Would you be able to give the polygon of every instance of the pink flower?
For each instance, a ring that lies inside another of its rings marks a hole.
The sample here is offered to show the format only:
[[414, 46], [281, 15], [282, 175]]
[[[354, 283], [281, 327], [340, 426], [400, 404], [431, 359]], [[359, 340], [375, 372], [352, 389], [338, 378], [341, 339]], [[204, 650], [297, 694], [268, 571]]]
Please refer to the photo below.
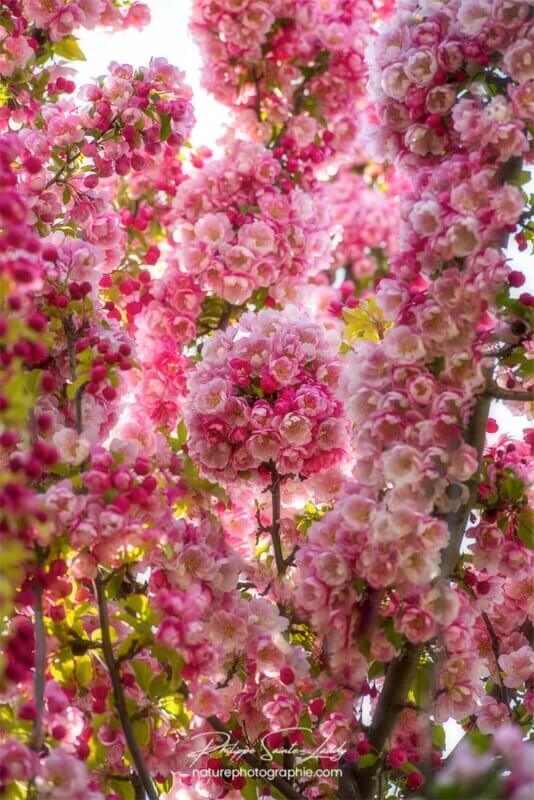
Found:
[[532, 39], [519, 39], [508, 47], [505, 53], [503, 63], [505, 68], [513, 79], [520, 83], [524, 83], [534, 78], [534, 59], [532, 53]]
[[383, 344], [385, 355], [394, 362], [406, 364], [411, 364], [416, 362], [424, 357], [425, 351], [423, 343], [420, 337], [406, 325], [399, 325], [389, 331], [384, 340]]
[[212, 213], [204, 215], [195, 225], [194, 230], [197, 239], [212, 248], [216, 248], [230, 239], [232, 234], [232, 229], [231, 224], [226, 214], [220, 213]]
[[249, 438], [246, 446], [249, 453], [260, 463], [266, 463], [277, 458], [280, 448], [280, 442], [278, 436], [273, 433], [256, 433]]
[[415, 644], [427, 641], [435, 635], [435, 625], [433, 616], [426, 611], [415, 606], [408, 606], [401, 614], [400, 620], [396, 624], [396, 629], [407, 637], [409, 641]]
[[37, 755], [23, 744], [13, 739], [0, 744], [0, 767], [2, 771], [2, 785], [14, 781], [30, 781], [34, 776], [38, 767], [38, 760]]
[[398, 485], [410, 484], [416, 482], [420, 476], [421, 466], [420, 456], [416, 449], [407, 445], [398, 444], [384, 454], [384, 473], [386, 480]]
[[58, 452], [59, 460], [65, 464], [77, 466], [84, 462], [89, 454], [90, 450], [90, 445], [89, 441], [78, 433], [75, 429], [64, 427], [54, 433], [52, 440]]
[[82, 793], [87, 790], [88, 776], [85, 763], [74, 756], [59, 748], [55, 748], [42, 762], [35, 783], [40, 796], [45, 800], [72, 800], [79, 796], [81, 800]]
[[503, 681], [506, 687], [517, 688], [527, 681], [534, 677], [534, 651], [529, 645], [525, 645], [517, 650], [499, 657], [499, 664], [504, 674]]
[[482, 700], [481, 706], [477, 713], [477, 725], [480, 731], [485, 734], [494, 733], [500, 727], [508, 722], [510, 718], [509, 712], [506, 705], [497, 701], [493, 697], [485, 696]]
[[214, 415], [222, 413], [225, 407], [227, 399], [229, 395], [229, 386], [227, 382], [220, 378], [215, 378], [199, 388], [196, 401], [197, 407], [203, 414]]
[[273, 251], [275, 244], [275, 238], [272, 230], [269, 226], [262, 222], [255, 222], [243, 226], [239, 231], [239, 240], [241, 245], [246, 248], [259, 255], [265, 256], [269, 254]]
[[25, 36], [7, 36], [2, 42], [3, 51], [0, 55], [0, 74], [7, 77], [11, 76], [16, 69], [24, 67], [34, 54], [33, 50], [28, 44]]
[[312, 438], [312, 431], [310, 422], [303, 416], [294, 413], [290, 413], [283, 418], [279, 428], [280, 434], [283, 440], [291, 445], [298, 447], [308, 444]]

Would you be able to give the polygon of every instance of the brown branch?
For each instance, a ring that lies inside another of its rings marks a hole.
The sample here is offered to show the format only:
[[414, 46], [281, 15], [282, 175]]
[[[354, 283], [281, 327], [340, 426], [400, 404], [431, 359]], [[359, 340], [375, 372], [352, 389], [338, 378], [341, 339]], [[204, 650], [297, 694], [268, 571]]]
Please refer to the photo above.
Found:
[[[43, 739], [44, 695], [46, 666], [46, 635], [44, 625], [43, 602], [43, 587], [40, 578], [33, 582], [34, 602], [34, 625], [35, 647], [34, 688], [35, 718], [33, 724], [32, 743], [32, 749], [39, 753], [42, 749]], [[39, 556], [37, 564], [41, 564], [42, 560]]]
[[280, 534], [281, 505], [280, 476], [278, 472], [274, 461], [269, 461], [269, 467], [271, 478], [271, 482], [270, 489], [272, 501], [272, 521], [270, 529], [278, 575], [283, 576], [287, 568], [287, 564], [284, 558], [282, 548]]
[[492, 650], [496, 664], [496, 667], [499, 684], [499, 691], [501, 699], [506, 705], [510, 711], [509, 695], [508, 691], [503, 682], [500, 670], [499, 660], [500, 656], [500, 648], [498, 638], [492, 623], [487, 613], [486, 612], [482, 612], [481, 616], [487, 630], [490, 640]]
[[[270, 779], [265, 778], [266, 782], [270, 784], [289, 800], [304, 800], [304, 797], [287, 781], [283, 778], [279, 777], [274, 777]], [[213, 729], [226, 737], [228, 741], [236, 744], [240, 744], [239, 739], [235, 737], [230, 733], [222, 722], [215, 716], [209, 716], [206, 721]], [[241, 757], [247, 764], [255, 769], [265, 771], [265, 762], [252, 753], [240, 753]]]
[[252, 77], [255, 88], [255, 93], [254, 106], [253, 106], [257, 119], [261, 124], [262, 120], [260, 83], [260, 79], [257, 72], [255, 67], [252, 67]]
[[[73, 327], [71, 317], [65, 319], [63, 325], [67, 341], [67, 350], [69, 362], [69, 368], [71, 380], [74, 384], [77, 378], [76, 370], [77, 364], [75, 347], [76, 337], [76, 333]], [[77, 434], [81, 434], [83, 429], [82, 406], [82, 397], [84, 388], [82, 385], [76, 392], [74, 397], [75, 415], [75, 422]]]
[[95, 584], [102, 635], [102, 642], [104, 658], [112, 684], [114, 703], [136, 773], [143, 786], [146, 796], [151, 800], [159, 800], [157, 792], [135, 736], [131, 720], [128, 714], [123, 688], [111, 641], [109, 616], [105, 594], [105, 584], [100, 571], [95, 578]]
[[491, 384], [486, 391], [486, 395], [491, 398], [495, 399], [519, 402], [534, 402], [534, 392], [521, 390], [508, 390], [500, 387], [495, 384]]

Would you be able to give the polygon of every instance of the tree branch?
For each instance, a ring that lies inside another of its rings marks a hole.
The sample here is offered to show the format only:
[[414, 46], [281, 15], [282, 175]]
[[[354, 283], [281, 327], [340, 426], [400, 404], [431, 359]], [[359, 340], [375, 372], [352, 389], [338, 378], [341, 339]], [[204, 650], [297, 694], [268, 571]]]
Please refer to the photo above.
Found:
[[495, 660], [497, 673], [499, 684], [499, 692], [502, 700], [507, 706], [510, 712], [509, 694], [507, 688], [504, 684], [501, 676], [499, 663], [500, 651], [499, 641], [492, 623], [487, 613], [483, 611], [481, 615], [490, 639], [492, 650]]
[[[77, 363], [75, 347], [76, 337], [76, 333], [73, 327], [71, 318], [65, 319], [63, 325], [67, 341], [67, 350], [68, 354], [70, 375], [73, 384], [77, 380], [76, 372]], [[75, 422], [77, 434], [81, 434], [83, 429], [82, 406], [82, 398], [84, 385], [76, 391], [74, 399], [75, 413]]]
[[534, 402], [534, 391], [514, 390], [508, 390], [500, 387], [495, 384], [491, 384], [486, 391], [486, 395], [494, 399], [505, 400], [519, 402]]
[[[265, 778], [266, 782], [275, 788], [289, 800], [304, 800], [304, 797], [287, 781], [284, 778], [274, 777], [270, 779]], [[216, 731], [227, 737], [233, 743], [240, 744], [240, 741], [229, 732], [224, 724], [217, 717], [213, 715], [207, 718], [208, 724]], [[255, 769], [265, 771], [265, 762], [252, 753], [240, 753], [242, 759], [248, 764]]]
[[[46, 662], [46, 637], [44, 625], [43, 602], [43, 586], [39, 577], [33, 584], [34, 600], [34, 626], [35, 644], [34, 689], [35, 717], [33, 724], [32, 747], [36, 752], [41, 752], [43, 743], [44, 688], [45, 684]], [[43, 560], [38, 556], [38, 565]]]
[[102, 635], [102, 642], [104, 658], [111, 680], [115, 707], [137, 775], [142, 783], [146, 796], [151, 800], [159, 800], [157, 792], [135, 736], [128, 713], [124, 694], [117, 663], [114, 654], [110, 634], [110, 625], [103, 578], [99, 571], [95, 579], [95, 584]]
[[271, 478], [271, 484], [270, 488], [272, 501], [272, 521], [270, 529], [278, 575], [283, 576], [287, 568], [287, 564], [283, 556], [280, 534], [281, 503], [280, 488], [280, 476], [278, 472], [274, 461], [269, 461], [269, 467]]

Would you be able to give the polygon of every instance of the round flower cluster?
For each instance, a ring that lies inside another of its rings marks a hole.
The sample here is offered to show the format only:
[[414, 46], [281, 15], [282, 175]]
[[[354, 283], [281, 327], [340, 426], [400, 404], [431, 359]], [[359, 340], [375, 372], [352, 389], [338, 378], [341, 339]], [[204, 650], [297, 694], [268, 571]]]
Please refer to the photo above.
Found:
[[[435, 9], [414, 0], [407, 0], [373, 44], [369, 54], [370, 87], [376, 103], [380, 124], [368, 138], [384, 156], [409, 156], [410, 163], [421, 164], [420, 159], [439, 157], [459, 148], [478, 149], [488, 162], [503, 162], [526, 151], [525, 123], [532, 115], [532, 82], [534, 71], [531, 61], [532, 29], [528, 3], [510, 4], [500, 0], [492, 4], [473, 0], [457, 0]], [[501, 73], [493, 68], [497, 57], [508, 77], [503, 83]], [[490, 99], [498, 91], [502, 96]]]
[[306, 191], [294, 183], [271, 152], [261, 145], [238, 140], [234, 142], [226, 156], [219, 160], [210, 162], [193, 178], [182, 183], [177, 192], [176, 207], [182, 221], [183, 261], [185, 269], [198, 277], [202, 288], [219, 295], [232, 304], [240, 305], [246, 301], [255, 290], [275, 284], [291, 283], [304, 274], [311, 275], [329, 266], [329, 245], [328, 224], [325, 200], [317, 187]]
[[306, 477], [330, 466], [341, 458], [349, 436], [348, 423], [341, 403], [333, 395], [339, 372], [339, 362], [325, 338], [321, 327], [292, 308], [282, 312], [265, 310], [257, 314], [245, 313], [238, 324], [225, 331], [218, 331], [204, 346], [203, 359], [191, 373], [185, 419], [188, 425], [190, 454], [205, 474], [225, 481], [268, 473], [269, 465], [275, 465], [280, 474], [300, 474]]
[[[79, 111], [65, 102], [44, 107], [42, 112], [48, 134], [54, 143], [67, 147], [77, 145], [86, 158], [93, 161], [96, 174], [104, 177], [112, 174], [125, 175], [132, 169], [141, 170], [145, 166], [146, 154], [153, 155], [160, 152], [164, 142], [179, 147], [189, 134], [194, 121], [190, 88], [183, 83], [184, 74], [164, 58], [152, 58], [148, 67], [137, 68], [112, 62], [107, 75], [96, 83], [82, 87], [81, 94], [89, 105]], [[121, 137], [101, 139], [102, 133], [119, 129]], [[94, 131], [94, 142], [87, 136], [87, 130]], [[90, 177], [86, 185], [90, 186], [96, 181]]]
[[316, 144], [322, 127], [326, 127], [332, 135], [331, 146], [337, 150], [354, 141], [356, 108], [365, 91], [366, 70], [363, 55], [371, 29], [374, 8], [371, 0], [320, 2], [300, 2], [232, 0], [217, 4], [202, 0], [194, 4], [192, 30], [204, 54], [203, 84], [222, 102], [232, 107], [236, 113], [237, 123], [258, 139], [268, 140], [272, 133], [272, 125], [285, 127], [291, 119], [288, 131], [305, 146]]

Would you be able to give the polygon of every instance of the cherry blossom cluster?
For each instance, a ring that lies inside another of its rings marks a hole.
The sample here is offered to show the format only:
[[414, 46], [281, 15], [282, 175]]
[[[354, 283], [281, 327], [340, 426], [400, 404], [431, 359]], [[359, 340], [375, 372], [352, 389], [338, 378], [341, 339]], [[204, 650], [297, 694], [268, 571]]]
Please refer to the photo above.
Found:
[[[457, 147], [457, 141], [481, 151], [487, 161], [506, 162], [510, 157], [522, 155], [528, 148], [524, 133], [525, 123], [533, 113], [529, 103], [529, 80], [533, 77], [528, 53], [531, 34], [528, 5], [518, 4], [512, 8], [501, 2], [481, 5], [463, 0], [458, 0], [438, 10], [422, 9], [416, 1], [402, 4], [403, 20], [397, 13], [377, 39], [369, 55], [372, 92], [377, 103], [380, 122], [378, 141], [383, 152], [393, 156], [410, 154], [420, 158], [439, 157]], [[501, 83], [495, 66], [497, 58], [509, 79]], [[494, 87], [501, 96], [491, 99], [490, 87]]]
[[305, 3], [231, 1], [217, 4], [202, 0], [193, 7], [192, 30], [204, 54], [203, 82], [207, 89], [236, 112], [237, 123], [253, 136], [267, 141], [281, 130], [296, 140], [303, 149], [321, 145], [321, 130], [325, 128], [330, 135], [326, 141], [330, 150], [346, 149], [352, 145], [355, 133], [357, 108], [365, 93], [366, 68], [363, 55], [371, 30], [374, 3], [363, 0], [357, 3], [340, 0], [323, 4], [315, 0]]
[[83, 28], [92, 29], [98, 26], [121, 29], [130, 27], [141, 28], [149, 21], [149, 8], [144, 4], [139, 2], [129, 3], [115, 3], [110, 0], [93, 0], [93, 2], [74, 1], [66, 4], [61, 0], [22, 0], [22, 2], [9, 2], [10, 12], [14, 14], [21, 13], [22, 29], [25, 30], [24, 19], [39, 29], [47, 31], [52, 41], [58, 41], [71, 34], [76, 28]]
[[256, 290], [276, 284], [290, 283], [328, 267], [330, 242], [326, 203], [319, 188], [297, 185], [268, 149], [259, 144], [236, 139], [224, 158], [207, 162], [197, 175], [182, 183], [177, 191], [176, 202], [181, 228], [184, 269], [198, 277], [202, 289], [209, 291], [236, 305], [243, 304]]
[[301, 316], [295, 307], [282, 312], [263, 310], [259, 314], [245, 313], [238, 324], [225, 331], [219, 331], [204, 344], [202, 360], [190, 374], [186, 418], [189, 434], [189, 452], [205, 474], [227, 482], [242, 476], [268, 473], [269, 464], [275, 464], [279, 474], [311, 475], [334, 464], [341, 458], [347, 442], [348, 428], [342, 405], [333, 395], [341, 365], [321, 328], [309, 318]]
[[149, 9], [144, 3], [128, 0], [91, 0], [87, 2], [72, 0], [7, 0], [1, 26], [5, 30], [0, 47], [0, 74], [4, 80], [3, 87], [3, 99], [13, 100], [12, 108], [8, 110], [4, 104], [0, 111], [0, 124], [3, 128], [11, 117], [19, 123], [25, 123], [34, 119], [43, 100], [56, 100], [63, 95], [71, 95], [77, 86], [72, 79], [73, 69], [64, 62], [83, 58], [83, 54], [74, 35], [79, 29], [101, 27], [116, 30], [131, 28], [141, 29], [150, 21]]

